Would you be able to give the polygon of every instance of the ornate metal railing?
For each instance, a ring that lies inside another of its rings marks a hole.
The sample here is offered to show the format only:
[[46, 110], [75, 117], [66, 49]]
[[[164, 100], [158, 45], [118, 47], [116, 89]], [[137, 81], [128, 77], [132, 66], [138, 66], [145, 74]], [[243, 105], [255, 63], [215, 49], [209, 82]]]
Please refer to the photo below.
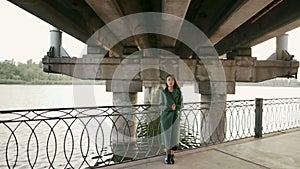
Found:
[[[135, 105], [133, 106], [115, 106], [93, 107], [51, 109], [19, 110], [0, 111], [0, 148], [1, 154], [5, 155], [5, 160], [0, 160], [0, 168], [81, 168], [110, 165], [130, 160], [134, 160], [163, 154], [163, 147], [160, 146], [160, 124], [159, 109], [158, 105]], [[223, 103], [226, 107], [216, 130], [212, 133], [207, 133], [208, 121], [208, 107], [202, 105], [208, 103], [185, 103], [181, 113], [181, 124], [180, 147], [184, 149], [204, 146], [249, 137], [257, 136], [256, 130], [262, 127], [262, 132], [266, 133], [283, 130], [300, 126], [300, 98], [292, 98], [290, 99], [269, 99], [263, 100], [263, 105], [257, 105], [256, 100], [230, 101]], [[259, 128], [256, 114], [259, 112], [258, 106], [262, 106], [262, 123]]]
[[279, 98], [277, 99], [264, 99], [263, 102], [263, 114], [262, 121], [263, 119], [262, 131], [264, 134], [279, 131], [285, 130], [298, 127], [300, 126], [300, 98]]
[[255, 125], [255, 100], [244, 100], [240, 101], [228, 101], [226, 107], [227, 127], [226, 137], [226, 141], [236, 140], [239, 139], [244, 138], [251, 137], [255, 135], [254, 131]]

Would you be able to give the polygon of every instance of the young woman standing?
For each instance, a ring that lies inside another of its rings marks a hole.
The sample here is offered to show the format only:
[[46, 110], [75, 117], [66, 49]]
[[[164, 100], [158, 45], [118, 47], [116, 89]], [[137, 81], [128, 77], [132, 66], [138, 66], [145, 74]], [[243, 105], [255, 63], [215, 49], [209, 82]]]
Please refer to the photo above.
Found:
[[167, 75], [166, 78], [166, 87], [161, 93], [160, 97], [161, 113], [161, 121], [162, 139], [162, 143], [165, 147], [165, 151], [166, 155], [165, 162], [167, 164], [173, 164], [175, 163], [174, 158], [174, 151], [178, 149], [177, 148], [179, 144], [180, 128], [180, 111], [182, 104], [182, 96], [180, 88], [174, 76], [172, 75]]

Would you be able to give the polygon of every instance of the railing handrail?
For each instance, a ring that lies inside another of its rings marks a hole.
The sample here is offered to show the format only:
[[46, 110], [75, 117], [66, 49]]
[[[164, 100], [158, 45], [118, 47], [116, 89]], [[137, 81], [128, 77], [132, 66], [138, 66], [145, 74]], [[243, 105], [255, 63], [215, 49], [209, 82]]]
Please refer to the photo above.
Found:
[[[33, 111], [47, 111], [47, 110], [51, 111], [66, 110], [83, 109], [91, 109], [104, 108], [108, 108], [125, 107], [123, 108], [129, 107], [146, 106], [159, 106], [159, 104], [135, 104], [131, 105], [120, 105], [114, 106], [116, 105], [104, 106], [88, 106], [74, 107], [70, 107], [52, 108], [39, 108], [21, 109], [0, 109], [0, 113], [5, 114], [5, 113], [18, 112], [23, 112], [28, 111], [26, 112]], [[200, 102], [186, 102], [182, 104], [185, 105], [192, 104], [209, 103], [223, 103], [224, 101], [216, 101], [212, 102], [206, 101], [202, 101]], [[233, 102], [250, 101], [255, 101], [250, 99], [248, 100], [233, 100], [225, 101], [226, 102]]]
[[123, 107], [127, 107], [144, 106], [149, 106], [153, 105], [152, 106], [155, 104], [135, 104], [133, 105], [124, 105], [112, 106], [114, 105], [110, 106], [94, 106], [78, 107], [72, 107], [56, 108], [46, 108], [30, 109], [16, 109], [0, 110], [0, 113], [5, 113], [16, 112], [33, 111], [48, 111], [46, 110], [52, 111], [65, 110], [82, 109], [89, 109], [104, 108], [108, 108]]
[[[157, 106], [160, 104], [135, 104], [131, 105], [123, 105], [113, 106], [115, 105], [107, 106], [91, 106], [73, 107], [53, 108], [39, 108], [21, 109], [0, 109], [0, 113], [7, 113], [16, 112], [33, 111], [47, 111], [45, 110], [53, 111], [62, 110], [79, 109], [87, 109], [94, 108], [92, 109], [99, 108], [107, 108], [124, 107], [128, 107], [145, 106]], [[292, 99], [300, 99], [300, 97], [294, 97], [292, 98], [272, 98], [264, 99], [265, 101], [269, 100], [273, 100]], [[225, 102], [233, 102], [250, 101], [254, 101], [254, 99], [247, 99], [245, 100], [228, 100]], [[200, 101], [202, 102], [189, 102], [183, 103], [184, 105], [189, 104], [209, 103], [212, 103], [210, 102], [206, 102]], [[219, 102], [215, 102], [213, 103], [217, 103]]]

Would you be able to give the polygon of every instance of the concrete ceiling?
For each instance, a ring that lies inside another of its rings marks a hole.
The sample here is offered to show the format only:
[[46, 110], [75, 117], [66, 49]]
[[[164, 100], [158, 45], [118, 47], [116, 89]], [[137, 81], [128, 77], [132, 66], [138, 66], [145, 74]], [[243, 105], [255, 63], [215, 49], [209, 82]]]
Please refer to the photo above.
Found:
[[[45, 21], [77, 38], [83, 42], [85, 42], [99, 29], [108, 23], [123, 16], [143, 12], [161, 12], [171, 14], [184, 19], [192, 23], [205, 33], [217, 50], [220, 55], [240, 47], [250, 47], [300, 26], [300, 0], [197, 0], [117, 0], [8, 0], [11, 2]], [[125, 39], [121, 41], [110, 50], [116, 55], [123, 55], [128, 48], [138, 50], [150, 48], [162, 48], [169, 49], [184, 58], [192, 55], [191, 50], [178, 40], [166, 36], [154, 34], [139, 34]], [[130, 25], [125, 22], [118, 32], [122, 35], [122, 31], [133, 31], [147, 29], [135, 21], [130, 21]], [[166, 26], [162, 29], [173, 29], [172, 26]], [[115, 32], [109, 36], [118, 36]]]

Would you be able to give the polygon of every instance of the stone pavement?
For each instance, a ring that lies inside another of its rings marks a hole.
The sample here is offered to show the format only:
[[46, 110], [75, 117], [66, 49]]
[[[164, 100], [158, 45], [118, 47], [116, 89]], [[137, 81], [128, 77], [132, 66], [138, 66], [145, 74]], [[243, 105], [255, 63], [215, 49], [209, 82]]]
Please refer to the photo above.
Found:
[[175, 154], [175, 165], [167, 165], [163, 163], [164, 156], [162, 156], [151, 158], [104, 167], [106, 169], [122, 169], [120, 168], [135, 169], [177, 169], [249, 169], [263, 168], [280, 169], [300, 169], [300, 129], [293, 129], [283, 132], [279, 132], [266, 135], [259, 139], [253, 138], [244, 139], [207, 147], [190, 150], [180, 151]]

